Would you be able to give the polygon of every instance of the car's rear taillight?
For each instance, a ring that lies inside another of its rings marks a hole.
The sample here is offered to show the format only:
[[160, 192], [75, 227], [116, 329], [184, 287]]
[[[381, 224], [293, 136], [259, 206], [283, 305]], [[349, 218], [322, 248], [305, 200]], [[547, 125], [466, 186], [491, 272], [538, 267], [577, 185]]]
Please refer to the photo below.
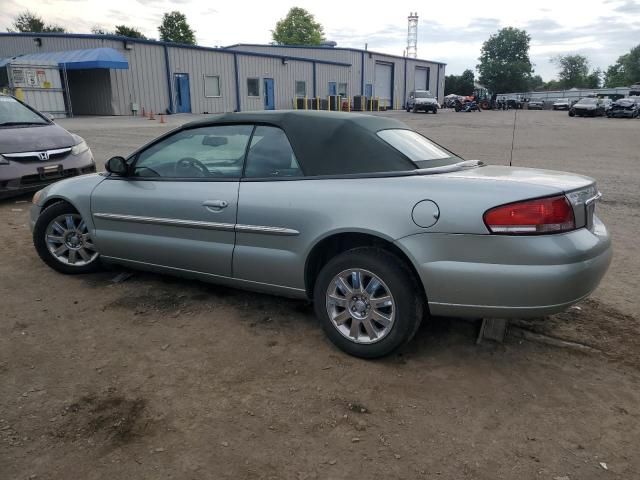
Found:
[[491, 233], [502, 234], [535, 234], [565, 232], [575, 229], [575, 220], [572, 206], [564, 195], [523, 201], [500, 206], [489, 210], [484, 215], [484, 222]]

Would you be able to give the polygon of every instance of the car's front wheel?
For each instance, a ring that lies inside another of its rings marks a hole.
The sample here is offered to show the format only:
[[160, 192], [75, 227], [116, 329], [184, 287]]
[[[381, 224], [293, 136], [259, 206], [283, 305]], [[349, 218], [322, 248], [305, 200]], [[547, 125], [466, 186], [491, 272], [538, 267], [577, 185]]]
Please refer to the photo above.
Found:
[[54, 270], [67, 274], [89, 273], [97, 270], [100, 266], [98, 253], [94, 245], [86, 223], [78, 212], [69, 204], [65, 202], [58, 202], [48, 207], [42, 211], [35, 224], [33, 234], [33, 241], [37, 252], [43, 261]]
[[375, 358], [387, 355], [411, 340], [421, 323], [423, 311], [423, 298], [409, 270], [396, 256], [378, 248], [359, 248], [342, 253], [330, 260], [319, 273], [314, 290], [314, 305], [316, 314], [321, 321], [324, 331], [332, 342], [346, 353], [363, 358]]

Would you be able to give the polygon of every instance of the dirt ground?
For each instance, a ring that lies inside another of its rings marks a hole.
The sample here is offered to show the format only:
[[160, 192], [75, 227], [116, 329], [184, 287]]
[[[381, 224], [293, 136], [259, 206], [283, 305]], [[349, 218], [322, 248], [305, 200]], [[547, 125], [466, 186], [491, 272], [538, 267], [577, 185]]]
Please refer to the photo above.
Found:
[[[0, 299], [0, 479], [361, 479], [635, 479], [640, 478], [640, 300], [638, 238], [640, 231], [640, 120], [570, 118], [563, 112], [519, 111], [512, 164], [574, 171], [596, 177], [604, 196], [598, 212], [613, 234], [615, 253], [611, 269], [592, 298], [562, 314], [539, 321], [519, 322], [505, 344], [475, 344], [478, 323], [432, 318], [403, 352], [380, 361], [363, 361], [342, 354], [326, 340], [306, 303], [143, 273], [115, 283], [116, 271], [73, 277], [61, 276], [44, 265], [35, 254], [27, 225], [29, 197], [0, 201]], [[442, 111], [438, 115], [390, 113], [467, 158], [508, 165], [515, 112], [457, 113]], [[58, 122], [87, 139], [100, 165], [112, 154], [124, 154], [191, 116], [172, 116], [167, 126], [138, 118], [69, 119]], [[534, 332], [591, 348], [561, 348], [521, 339], [522, 332]]]

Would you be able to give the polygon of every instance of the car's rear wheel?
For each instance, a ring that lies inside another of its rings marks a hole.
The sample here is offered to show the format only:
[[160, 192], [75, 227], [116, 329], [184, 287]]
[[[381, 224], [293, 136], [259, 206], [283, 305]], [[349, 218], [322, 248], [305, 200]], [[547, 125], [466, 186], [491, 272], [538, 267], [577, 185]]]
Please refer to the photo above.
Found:
[[422, 320], [423, 302], [418, 287], [409, 270], [396, 256], [378, 248], [357, 248], [343, 253], [331, 259], [319, 273], [314, 290], [314, 305], [316, 314], [321, 321], [324, 331], [332, 342], [346, 353], [363, 358], [375, 358], [387, 355], [408, 342], [415, 334]]
[[71, 274], [89, 273], [97, 270], [100, 266], [98, 253], [94, 245], [86, 223], [78, 212], [69, 204], [65, 202], [58, 202], [46, 208], [39, 216], [34, 227], [33, 240], [36, 250], [42, 260], [53, 269], [62, 273]]

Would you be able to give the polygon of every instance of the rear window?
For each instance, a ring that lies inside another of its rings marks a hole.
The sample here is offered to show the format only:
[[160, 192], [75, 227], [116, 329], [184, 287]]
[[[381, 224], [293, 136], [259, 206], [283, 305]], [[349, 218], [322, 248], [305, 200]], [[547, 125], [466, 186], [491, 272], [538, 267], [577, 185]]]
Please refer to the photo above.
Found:
[[414, 131], [403, 129], [389, 129], [376, 132], [379, 137], [411, 160], [420, 168], [428, 168], [453, 164], [461, 161], [462, 159]]
[[0, 96], [0, 126], [39, 124], [48, 124], [48, 122], [40, 116], [13, 98], [8, 96]]

